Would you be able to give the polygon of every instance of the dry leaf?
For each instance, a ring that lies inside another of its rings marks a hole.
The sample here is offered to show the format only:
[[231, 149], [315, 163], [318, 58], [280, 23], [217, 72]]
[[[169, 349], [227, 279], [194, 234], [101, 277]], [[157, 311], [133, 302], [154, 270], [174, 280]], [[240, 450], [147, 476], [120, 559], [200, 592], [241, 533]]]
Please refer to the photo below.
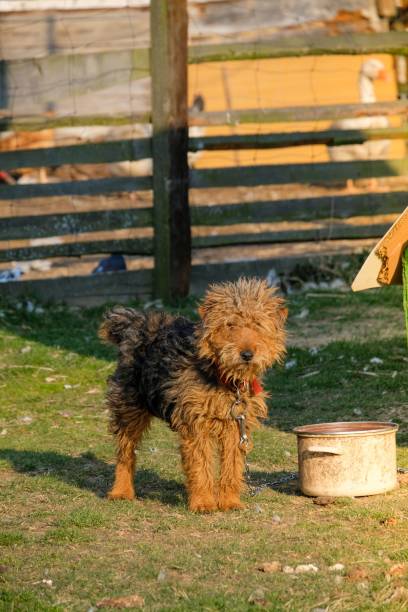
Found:
[[351, 581], [360, 582], [368, 578], [368, 574], [366, 570], [364, 568], [360, 567], [355, 567], [347, 574], [347, 578]]
[[399, 563], [394, 565], [388, 570], [387, 575], [392, 576], [402, 576], [406, 574], [408, 570], [408, 563]]
[[87, 391], [86, 394], [98, 394], [100, 391], [100, 389], [95, 387], [96, 388], [92, 388]]
[[380, 524], [385, 526], [387, 527], [391, 527], [396, 525], [397, 523], [397, 519], [394, 517], [388, 517], [390, 518], [382, 519], [380, 522]]
[[126, 596], [114, 598], [106, 598], [98, 602], [96, 605], [97, 608], [111, 607], [116, 608], [122, 608], [143, 607], [145, 602], [144, 603], [144, 598], [136, 594], [134, 595]]
[[272, 561], [274, 562], [265, 562], [260, 565], [259, 565], [257, 569], [265, 573], [269, 573], [280, 572], [282, 569], [282, 564], [276, 561]]

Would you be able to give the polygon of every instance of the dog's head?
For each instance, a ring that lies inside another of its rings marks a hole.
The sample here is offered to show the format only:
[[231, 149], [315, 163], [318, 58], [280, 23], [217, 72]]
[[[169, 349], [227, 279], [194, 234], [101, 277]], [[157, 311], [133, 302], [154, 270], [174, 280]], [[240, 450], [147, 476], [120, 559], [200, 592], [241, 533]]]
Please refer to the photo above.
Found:
[[285, 330], [284, 326], [287, 316], [287, 310], [284, 305], [284, 300], [276, 295], [276, 289], [270, 288], [264, 280], [240, 278], [236, 283], [224, 283], [211, 285], [198, 309], [201, 320], [198, 334], [199, 356], [211, 362], [217, 369], [222, 379], [234, 381], [251, 380], [262, 373], [274, 363], [281, 360], [285, 352]]

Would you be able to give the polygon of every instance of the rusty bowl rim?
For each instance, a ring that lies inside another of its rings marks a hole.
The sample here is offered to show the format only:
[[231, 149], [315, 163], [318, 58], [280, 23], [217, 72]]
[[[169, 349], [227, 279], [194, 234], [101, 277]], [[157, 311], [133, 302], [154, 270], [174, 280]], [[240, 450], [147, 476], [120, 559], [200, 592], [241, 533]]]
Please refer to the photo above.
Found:
[[[398, 432], [399, 424], [389, 421], [346, 421], [344, 422], [331, 422], [310, 424], [296, 427], [292, 431], [299, 437], [343, 437], [350, 436], [354, 437], [358, 436], [377, 435], [394, 432]], [[333, 427], [333, 431], [324, 431], [324, 427]], [[345, 430], [341, 431], [342, 425]], [[357, 425], [361, 428], [355, 429]]]

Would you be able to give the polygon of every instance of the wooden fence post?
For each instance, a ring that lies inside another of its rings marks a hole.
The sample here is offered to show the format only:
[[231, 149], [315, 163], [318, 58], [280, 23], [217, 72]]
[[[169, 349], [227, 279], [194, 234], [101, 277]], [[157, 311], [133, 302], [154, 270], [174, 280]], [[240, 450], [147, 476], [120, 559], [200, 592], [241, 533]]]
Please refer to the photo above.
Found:
[[7, 68], [7, 64], [4, 60], [0, 60], [0, 109], [7, 109], [9, 102], [8, 87]]
[[153, 176], [155, 249], [154, 296], [167, 302], [188, 295], [191, 267], [191, 234], [188, 198], [188, 165], [187, 161], [188, 145], [187, 70], [187, 35], [188, 21], [186, 0], [151, 0], [151, 39], [152, 116], [153, 132], [152, 148], [153, 154]]

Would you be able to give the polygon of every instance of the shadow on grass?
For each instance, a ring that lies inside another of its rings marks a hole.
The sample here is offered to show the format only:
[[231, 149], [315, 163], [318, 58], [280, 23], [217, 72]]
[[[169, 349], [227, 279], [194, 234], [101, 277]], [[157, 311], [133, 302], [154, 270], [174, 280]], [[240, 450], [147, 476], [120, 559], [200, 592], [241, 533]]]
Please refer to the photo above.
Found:
[[[0, 449], [0, 460], [5, 460], [10, 463], [17, 472], [31, 476], [50, 476], [68, 484], [90, 491], [101, 499], [105, 497], [113, 482], [114, 474], [114, 466], [99, 459], [92, 453], [88, 452], [76, 457], [67, 456], [53, 451], [30, 451], [10, 449]], [[136, 471], [136, 481], [137, 495], [139, 499], [147, 499], [173, 506], [186, 505], [186, 494], [184, 486], [179, 482], [173, 479], [166, 479], [150, 469], [141, 469]], [[258, 471], [251, 471], [249, 493], [252, 487], [256, 494], [267, 489], [277, 490], [288, 495], [299, 495], [297, 480], [292, 478], [292, 473], [283, 471], [271, 473]]]
[[[114, 466], [99, 459], [91, 452], [84, 453], [77, 457], [73, 457], [52, 451], [30, 451], [10, 449], [0, 449], [0, 460], [5, 460], [10, 463], [17, 472], [32, 476], [50, 476], [68, 484], [90, 491], [100, 498], [105, 497], [113, 482], [114, 476]], [[150, 469], [141, 469], [136, 471], [136, 482], [138, 498], [149, 499], [172, 505], [179, 505], [185, 502], [185, 493], [183, 485], [175, 480], [165, 479]]]

